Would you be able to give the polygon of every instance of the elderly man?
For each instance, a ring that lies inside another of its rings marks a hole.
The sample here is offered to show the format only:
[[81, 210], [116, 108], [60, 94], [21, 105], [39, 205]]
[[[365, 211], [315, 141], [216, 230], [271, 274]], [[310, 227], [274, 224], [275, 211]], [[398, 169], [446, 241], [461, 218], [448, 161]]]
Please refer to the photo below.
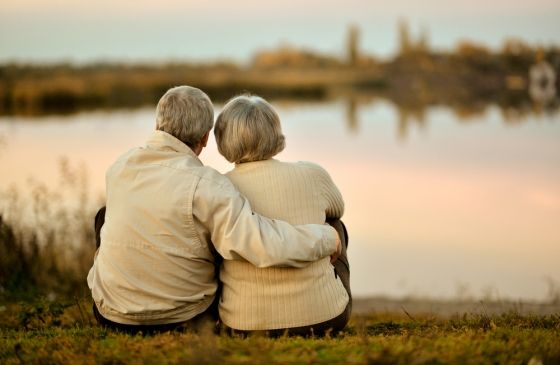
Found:
[[206, 145], [213, 122], [213, 108], [209, 97], [197, 88], [181, 86], [169, 90], [159, 101], [156, 112], [156, 128], [144, 147], [136, 148], [121, 156], [108, 170], [106, 176], [107, 207], [96, 216], [96, 236], [101, 241], [87, 279], [94, 302], [94, 313], [100, 324], [127, 331], [158, 331], [192, 326], [214, 310], [218, 284], [216, 275], [217, 253], [224, 258], [232, 260], [245, 260], [259, 267], [278, 266], [302, 267], [308, 263], [340, 252], [340, 241], [335, 230], [328, 225], [312, 225], [292, 226], [282, 221], [272, 220], [253, 213], [247, 200], [241, 196], [228, 179], [213, 169], [202, 164], [198, 157]]

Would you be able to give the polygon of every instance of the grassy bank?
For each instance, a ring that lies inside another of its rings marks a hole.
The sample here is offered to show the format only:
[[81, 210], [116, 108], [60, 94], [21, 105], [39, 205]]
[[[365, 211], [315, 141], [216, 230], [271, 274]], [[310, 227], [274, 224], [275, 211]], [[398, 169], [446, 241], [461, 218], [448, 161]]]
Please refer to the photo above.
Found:
[[[98, 327], [91, 313], [92, 303], [84, 279], [91, 258], [87, 248], [74, 250], [72, 254], [83, 258], [80, 264], [57, 260], [61, 249], [60, 238], [51, 242], [49, 246], [36, 246], [36, 241], [21, 241], [17, 238], [20, 234], [4, 221], [0, 224], [2, 283], [0, 294], [0, 364], [122, 364], [129, 363], [174, 364], [184, 363], [205, 364], [227, 363], [242, 364], [435, 364], [453, 363], [474, 364], [486, 363], [507, 364], [537, 364], [542, 360], [544, 364], [560, 364], [560, 311], [550, 315], [522, 315], [512, 311], [504, 314], [488, 314], [485, 310], [460, 314], [440, 316], [436, 313], [424, 315], [404, 309], [388, 312], [357, 310], [345, 332], [334, 338], [290, 338], [270, 339], [261, 337], [237, 338], [209, 333], [169, 333], [148, 337], [124, 335]], [[85, 233], [84, 243], [92, 238]]]
[[546, 317], [522, 316], [512, 313], [499, 316], [473, 315], [455, 316], [448, 319], [421, 316], [412, 318], [400, 313], [373, 314], [354, 316], [344, 333], [334, 338], [290, 338], [270, 339], [262, 337], [237, 338], [207, 333], [168, 333], [148, 337], [124, 335], [97, 327], [89, 312], [91, 304], [87, 299], [76, 300], [67, 303], [42, 301], [31, 303], [3, 306], [0, 327], [0, 362], [4, 364], [32, 363], [36, 364], [113, 363], [137, 363], [170, 364], [184, 363], [285, 364], [435, 364], [452, 363], [475, 364], [486, 363], [509, 364], [535, 364], [542, 360], [544, 364], [560, 364], [560, 317], [556, 315]]
[[[84, 279], [91, 264], [94, 249], [92, 223], [97, 204], [87, 199], [87, 176], [61, 161], [61, 188], [52, 192], [40, 183], [32, 187], [29, 197], [21, 197], [16, 189], [0, 193], [0, 301], [0, 364], [116, 364], [133, 363], [176, 364], [180, 363], [211, 364], [219, 363], [250, 364], [425, 364], [462, 363], [537, 364], [542, 360], [544, 364], [560, 363], [560, 312], [539, 316], [512, 312], [491, 315], [484, 305], [481, 311], [441, 316], [436, 312], [430, 315], [416, 314], [409, 303], [400, 303], [389, 312], [366, 310], [356, 310], [347, 329], [337, 338], [287, 338], [273, 339], [254, 337], [245, 339], [207, 333], [170, 333], [147, 337], [123, 335], [98, 327], [91, 313], [92, 302]], [[384, 302], [376, 308], [388, 308], [388, 303]]]

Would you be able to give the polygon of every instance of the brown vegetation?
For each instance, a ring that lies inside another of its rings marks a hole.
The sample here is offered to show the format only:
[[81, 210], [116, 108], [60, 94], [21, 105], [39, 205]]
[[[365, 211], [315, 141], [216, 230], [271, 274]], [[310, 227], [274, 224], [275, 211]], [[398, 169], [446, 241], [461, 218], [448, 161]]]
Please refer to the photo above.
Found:
[[61, 183], [57, 189], [49, 189], [42, 183], [33, 182], [28, 195], [22, 196], [16, 187], [0, 192], [0, 303], [13, 301], [17, 299], [30, 299], [39, 295], [62, 295], [71, 296], [87, 292], [85, 277], [92, 263], [95, 247], [92, 221], [97, 203], [90, 201], [88, 194], [87, 177], [83, 169], [71, 167], [64, 158], [60, 162]]
[[[353, 26], [349, 31], [345, 57], [338, 57], [290, 47], [258, 52], [248, 66], [225, 63], [206, 64], [178, 63], [152, 65], [142, 64], [131, 65], [103, 63], [79, 66], [65, 64], [45, 66], [29, 65], [0, 65], [0, 114], [35, 114], [55, 112], [70, 112], [83, 108], [129, 107], [155, 103], [167, 88], [182, 84], [189, 84], [205, 90], [213, 100], [224, 100], [242, 92], [251, 92], [270, 98], [281, 97], [323, 99], [340, 94], [359, 93], [373, 94], [389, 99], [399, 106], [410, 109], [436, 104], [471, 106], [478, 110], [480, 104], [494, 103], [506, 108], [513, 106], [526, 108], [531, 102], [527, 91], [529, 67], [537, 60], [548, 60], [558, 75], [560, 68], [560, 49], [552, 47], [546, 49], [529, 45], [519, 40], [509, 40], [497, 51], [472, 42], [461, 42], [451, 51], [435, 51], [429, 48], [428, 32], [424, 29], [416, 40], [411, 35], [405, 22], [399, 24], [399, 53], [390, 60], [382, 61], [362, 52], [359, 47], [359, 31]], [[559, 105], [557, 98], [550, 105], [556, 109]], [[560, 89], [560, 81], [556, 79], [557, 89]]]

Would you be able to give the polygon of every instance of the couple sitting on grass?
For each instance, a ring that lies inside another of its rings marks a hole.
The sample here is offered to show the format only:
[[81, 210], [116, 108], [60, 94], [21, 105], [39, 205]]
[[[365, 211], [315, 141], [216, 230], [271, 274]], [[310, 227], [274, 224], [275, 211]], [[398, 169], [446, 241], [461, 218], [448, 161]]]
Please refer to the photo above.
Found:
[[272, 158], [286, 146], [278, 115], [269, 103], [257, 96], [238, 96], [229, 101], [217, 118], [214, 132], [219, 152], [236, 167], [225, 176], [204, 165], [198, 157], [206, 144], [214, 123], [213, 106], [207, 95], [194, 87], [182, 86], [169, 89], [157, 104], [156, 129], [144, 145], [122, 155], [108, 170], [106, 176], [106, 207], [99, 211], [94, 222], [98, 249], [87, 280], [94, 300], [93, 314], [101, 325], [127, 332], [151, 333], [171, 330], [194, 329], [218, 323], [227, 330], [236, 333], [265, 332], [270, 335], [323, 335], [340, 331], [348, 322], [352, 303], [349, 284], [349, 267], [346, 254], [347, 234], [341, 221], [344, 205], [341, 195], [326, 171], [318, 165], [306, 162], [286, 163]]

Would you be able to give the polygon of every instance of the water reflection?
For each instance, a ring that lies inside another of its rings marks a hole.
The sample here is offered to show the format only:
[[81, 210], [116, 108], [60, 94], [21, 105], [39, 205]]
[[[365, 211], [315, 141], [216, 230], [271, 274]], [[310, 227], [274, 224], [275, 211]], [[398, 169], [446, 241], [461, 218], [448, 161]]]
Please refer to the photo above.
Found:
[[349, 131], [357, 133], [359, 130], [359, 121], [357, 115], [358, 102], [356, 98], [352, 97], [348, 97], [346, 100], [346, 118], [347, 124]]
[[[468, 285], [469, 294], [532, 299], [544, 299], [548, 289], [546, 277], [559, 283], [560, 232], [557, 228], [560, 212], [560, 126], [557, 114], [537, 114], [530, 108], [518, 116], [519, 122], [509, 122], [501, 108], [490, 106], [459, 107], [453, 108], [437, 106], [401, 108], [378, 97], [348, 97], [324, 103], [274, 102], [282, 120], [288, 147], [278, 158], [289, 161], [302, 160], [316, 161], [327, 169], [343, 193], [347, 206], [345, 220], [351, 233], [352, 284], [356, 295], [381, 294], [389, 295], [456, 296], [460, 288]], [[0, 189], [4, 191], [13, 183], [23, 191], [30, 176], [50, 186], [56, 186], [59, 182], [61, 168], [89, 177], [87, 188], [94, 199], [104, 193], [104, 172], [117, 156], [132, 147], [143, 144], [154, 126], [154, 111], [151, 107], [137, 110], [89, 112], [66, 116], [53, 116], [38, 118], [0, 117], [0, 135], [9, 140], [0, 154]], [[201, 155], [203, 162], [225, 172], [232, 167], [216, 151], [215, 143], [212, 139]]]
[[361, 120], [359, 116], [361, 108], [366, 108], [377, 102], [388, 102], [393, 105], [398, 115], [395, 122], [396, 126], [395, 138], [400, 141], [406, 140], [412, 128], [425, 131], [428, 127], [426, 113], [435, 107], [442, 107], [450, 109], [453, 113], [457, 122], [462, 123], [480, 122], [484, 119], [489, 109], [498, 109], [503, 123], [507, 125], [516, 125], [522, 123], [528, 123], [545, 118], [552, 122], [559, 121], [560, 103], [554, 99], [549, 100], [547, 104], [535, 99], [533, 102], [527, 100], [517, 101], [511, 105], [507, 103], [499, 105], [480, 103], [441, 105], [433, 104], [413, 103], [409, 102], [405, 103], [393, 100], [387, 100], [376, 95], [360, 94], [353, 93], [343, 97], [345, 105], [345, 118], [348, 131], [355, 133], [359, 133]]
[[3, 149], [5, 149], [7, 145], [7, 138], [5, 134], [0, 134], [0, 154], [2, 153]]
[[417, 124], [420, 129], [425, 129], [426, 125], [425, 112], [425, 107], [410, 107], [408, 108], [398, 108], [398, 120], [397, 135], [400, 140], [404, 140], [408, 135], [408, 131], [411, 124]]

